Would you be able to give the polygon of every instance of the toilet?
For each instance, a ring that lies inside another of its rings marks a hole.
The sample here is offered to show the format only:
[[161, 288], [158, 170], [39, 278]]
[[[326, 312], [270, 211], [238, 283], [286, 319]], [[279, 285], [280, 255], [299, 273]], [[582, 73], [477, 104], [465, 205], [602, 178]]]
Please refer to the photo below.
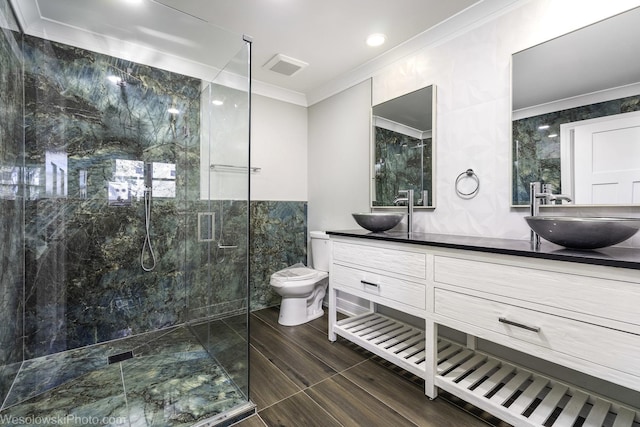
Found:
[[302, 264], [297, 264], [279, 271], [271, 275], [270, 284], [282, 298], [278, 323], [285, 326], [293, 326], [302, 324], [323, 316], [322, 304], [326, 291], [328, 283], [329, 257], [330, 253], [329, 238], [326, 233], [318, 231], [310, 231], [311, 243], [311, 256], [314, 268], [307, 267]]

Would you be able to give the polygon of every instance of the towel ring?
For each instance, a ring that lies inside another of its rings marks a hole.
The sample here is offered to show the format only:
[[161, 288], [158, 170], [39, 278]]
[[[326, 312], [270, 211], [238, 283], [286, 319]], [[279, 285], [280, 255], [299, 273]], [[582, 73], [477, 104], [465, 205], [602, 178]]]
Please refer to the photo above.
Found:
[[[460, 196], [469, 198], [473, 197], [479, 192], [480, 182], [479, 178], [472, 169], [468, 169], [457, 176], [455, 183], [455, 187], [456, 193]], [[459, 187], [460, 182], [465, 178], [470, 178], [476, 180], [476, 186], [472, 191], [468, 192], [462, 192]]]

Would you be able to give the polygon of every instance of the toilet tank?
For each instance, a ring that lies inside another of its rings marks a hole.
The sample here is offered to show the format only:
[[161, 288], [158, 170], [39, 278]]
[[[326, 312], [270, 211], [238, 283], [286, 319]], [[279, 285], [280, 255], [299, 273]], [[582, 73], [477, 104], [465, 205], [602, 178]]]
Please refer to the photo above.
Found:
[[311, 247], [312, 267], [317, 270], [328, 272], [329, 271], [330, 243], [329, 237], [324, 231], [310, 231]]

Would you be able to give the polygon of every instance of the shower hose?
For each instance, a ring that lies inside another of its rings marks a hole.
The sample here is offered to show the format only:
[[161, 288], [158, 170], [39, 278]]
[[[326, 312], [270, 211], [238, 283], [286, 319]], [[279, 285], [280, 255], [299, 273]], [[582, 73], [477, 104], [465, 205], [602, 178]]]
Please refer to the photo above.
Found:
[[[143, 246], [141, 251], [140, 262], [141, 266], [144, 271], [149, 272], [155, 269], [156, 263], [156, 259], [151, 240], [150, 235], [151, 209], [151, 202], [152, 196], [150, 187], [146, 187], [144, 191], [145, 236]], [[148, 250], [151, 263], [149, 266], [145, 264], [145, 251]]]

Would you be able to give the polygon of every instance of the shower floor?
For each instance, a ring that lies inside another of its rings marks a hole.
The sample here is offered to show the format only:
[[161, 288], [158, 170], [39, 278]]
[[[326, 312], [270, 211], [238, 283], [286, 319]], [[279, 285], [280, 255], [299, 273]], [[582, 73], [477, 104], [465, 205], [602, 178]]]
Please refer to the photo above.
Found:
[[[172, 328], [29, 360], [23, 363], [0, 410], [0, 424], [39, 425], [48, 424], [114, 426], [192, 426], [247, 403], [248, 399], [241, 390], [246, 390], [247, 355], [247, 343], [242, 331], [246, 331], [245, 316], [231, 318]], [[132, 353], [133, 357], [120, 361], [109, 363], [109, 356], [124, 354]]]

